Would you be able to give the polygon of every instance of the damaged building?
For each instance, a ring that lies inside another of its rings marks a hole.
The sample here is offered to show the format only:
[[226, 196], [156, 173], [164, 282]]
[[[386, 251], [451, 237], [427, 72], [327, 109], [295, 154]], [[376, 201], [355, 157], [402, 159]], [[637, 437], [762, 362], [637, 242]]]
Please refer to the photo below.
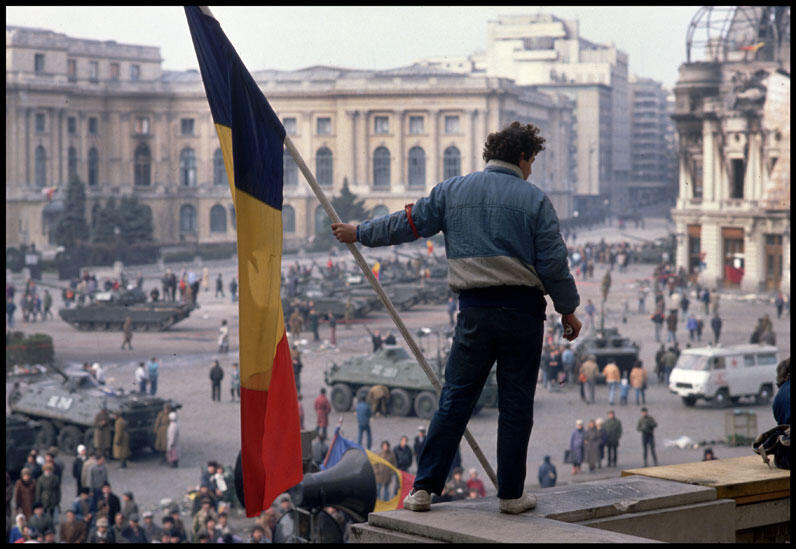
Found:
[[677, 244], [676, 263], [697, 277], [700, 283], [712, 288], [736, 288], [750, 292], [790, 292], [790, 6], [731, 6], [700, 8], [690, 25], [687, 38], [687, 61], [681, 67], [675, 90], [675, 112], [673, 116], [679, 140], [679, 195], [672, 216], [676, 226]]

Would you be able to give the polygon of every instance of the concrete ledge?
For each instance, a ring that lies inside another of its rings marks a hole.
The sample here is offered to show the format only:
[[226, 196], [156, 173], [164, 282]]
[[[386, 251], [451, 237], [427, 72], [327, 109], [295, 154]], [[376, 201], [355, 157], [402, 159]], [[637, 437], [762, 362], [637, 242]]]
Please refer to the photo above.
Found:
[[431, 511], [423, 513], [400, 510], [369, 514], [368, 525], [389, 530], [451, 543], [632, 543], [651, 543], [650, 539], [543, 518], [530, 512], [519, 515], [507, 515], [498, 512], [498, 500], [494, 496], [477, 500], [482, 505], [463, 507], [460, 503], [454, 502], [433, 505]]
[[628, 513], [617, 516], [584, 521], [578, 524], [632, 535], [642, 536], [665, 542], [693, 542], [700, 543], [735, 542], [735, 502], [731, 498], [707, 502], [636, 513]]
[[441, 541], [419, 536], [373, 526], [366, 523], [361, 523], [357, 524], [351, 524], [349, 532], [349, 543], [444, 543]]
[[736, 505], [735, 512], [735, 526], [737, 530], [741, 530], [774, 524], [787, 522], [790, 521], [790, 499], [781, 499], [743, 505]]

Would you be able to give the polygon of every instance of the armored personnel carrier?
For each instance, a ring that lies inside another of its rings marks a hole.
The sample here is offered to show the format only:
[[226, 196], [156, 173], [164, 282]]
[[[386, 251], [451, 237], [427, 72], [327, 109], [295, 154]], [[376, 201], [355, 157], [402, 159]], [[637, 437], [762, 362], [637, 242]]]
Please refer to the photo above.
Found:
[[[422, 368], [412, 356], [403, 348], [396, 345], [389, 345], [371, 354], [353, 357], [339, 365], [335, 363], [324, 374], [325, 383], [331, 387], [330, 400], [333, 408], [339, 412], [351, 410], [354, 395], [364, 397], [373, 385], [381, 384], [389, 388], [390, 394], [388, 413], [395, 416], [406, 416], [413, 414], [424, 419], [431, 419], [438, 406], [438, 396]], [[489, 376], [475, 409], [475, 414], [484, 406], [494, 407], [497, 403], [497, 388], [494, 371]], [[444, 361], [438, 360], [438, 375], [441, 379], [444, 374], [441, 365]]]
[[94, 303], [88, 305], [59, 309], [59, 316], [66, 322], [82, 331], [120, 331], [127, 316], [131, 316], [133, 331], [162, 331], [188, 317], [197, 306], [192, 303], [164, 301], [148, 302], [145, 293], [137, 288], [122, 291], [96, 292]]
[[[578, 364], [590, 355], [594, 355], [601, 373], [610, 358], [614, 360], [618, 367], [622, 376], [629, 375], [630, 370], [635, 362], [639, 357], [639, 345], [627, 338], [620, 335], [617, 328], [606, 328], [597, 330], [594, 334], [579, 338], [574, 350]], [[600, 376], [597, 381], [604, 382], [604, 378]]]
[[6, 415], [6, 438], [5, 465], [7, 470], [13, 481], [17, 479], [31, 449], [36, 448], [37, 437], [40, 426], [39, 422], [14, 414]]
[[154, 445], [154, 421], [167, 402], [175, 409], [181, 408], [180, 404], [163, 398], [125, 391], [98, 384], [90, 374], [82, 370], [70, 370], [66, 373], [58, 367], [51, 367], [55, 374], [39, 381], [16, 384], [8, 398], [9, 410], [22, 418], [36, 420], [40, 427], [36, 440], [37, 447], [47, 447], [57, 443], [61, 450], [68, 454], [73, 454], [80, 443], [84, 444], [90, 451], [93, 447], [94, 418], [103, 407], [111, 413], [120, 414], [127, 422], [131, 451]]

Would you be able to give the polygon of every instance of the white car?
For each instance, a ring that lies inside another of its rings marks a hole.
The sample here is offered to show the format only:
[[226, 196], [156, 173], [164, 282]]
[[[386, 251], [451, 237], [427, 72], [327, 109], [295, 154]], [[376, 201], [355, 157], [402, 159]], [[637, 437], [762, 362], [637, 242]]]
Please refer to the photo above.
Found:
[[677, 363], [670, 374], [669, 385], [670, 391], [680, 396], [687, 406], [693, 406], [698, 398], [703, 398], [717, 407], [723, 407], [745, 396], [754, 396], [758, 403], [768, 403], [774, 393], [778, 348], [769, 345], [743, 344], [743, 345], [689, 348], [682, 351]]

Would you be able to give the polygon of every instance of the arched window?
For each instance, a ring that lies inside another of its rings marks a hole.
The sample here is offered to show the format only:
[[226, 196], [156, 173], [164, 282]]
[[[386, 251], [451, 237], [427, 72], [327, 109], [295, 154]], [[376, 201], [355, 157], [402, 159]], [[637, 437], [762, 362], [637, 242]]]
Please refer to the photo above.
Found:
[[43, 146], [38, 146], [35, 151], [35, 182], [38, 187], [45, 187], [47, 183], [46, 168], [47, 168], [46, 163], [47, 161], [46, 156], [46, 152]]
[[213, 184], [217, 186], [227, 186], [228, 184], [224, 161], [223, 154], [220, 148], [217, 148], [214, 154], [213, 165]]
[[180, 185], [185, 186], [192, 187], [196, 185], [196, 158], [194, 150], [188, 146], [180, 152]]
[[149, 186], [151, 182], [151, 156], [149, 148], [145, 143], [140, 143], [136, 149], [134, 156], [134, 184], [137, 186]]
[[330, 230], [330, 226], [331, 222], [323, 207], [319, 205], [316, 209], [314, 217], [315, 221], [315, 233], [318, 234]]
[[226, 224], [226, 210], [222, 205], [216, 204], [210, 210], [210, 231], [223, 233], [227, 231]]
[[291, 233], [295, 233], [295, 211], [293, 207], [287, 204], [283, 204], [282, 211], [282, 216], [283, 232]]
[[298, 184], [298, 167], [290, 153], [286, 151], [283, 155], [283, 185], [287, 187], [296, 187]]
[[424, 150], [420, 146], [416, 146], [409, 149], [408, 160], [408, 183], [410, 187], [415, 187], [424, 188], [426, 181], [425, 165], [426, 163]]
[[443, 165], [443, 179], [447, 179], [453, 177], [461, 175], [461, 154], [458, 148], [454, 146], [450, 146], [444, 150]]
[[390, 184], [390, 152], [386, 147], [380, 146], [373, 152], [373, 171], [374, 187], [389, 188]]
[[186, 204], [180, 207], [180, 233], [196, 233], [196, 212], [194, 207]]
[[88, 153], [88, 186], [96, 186], [98, 183], [99, 157], [98, 152], [96, 148], [92, 147]]
[[68, 152], [68, 181], [70, 181], [77, 178], [78, 174], [78, 159], [77, 150], [73, 147], [69, 147]]
[[372, 213], [372, 219], [375, 219], [381, 217], [390, 213], [387, 207], [383, 205], [378, 205], [373, 208]]
[[332, 159], [332, 153], [327, 147], [321, 147], [316, 153], [316, 177], [319, 185], [324, 186], [332, 186], [333, 182]]

